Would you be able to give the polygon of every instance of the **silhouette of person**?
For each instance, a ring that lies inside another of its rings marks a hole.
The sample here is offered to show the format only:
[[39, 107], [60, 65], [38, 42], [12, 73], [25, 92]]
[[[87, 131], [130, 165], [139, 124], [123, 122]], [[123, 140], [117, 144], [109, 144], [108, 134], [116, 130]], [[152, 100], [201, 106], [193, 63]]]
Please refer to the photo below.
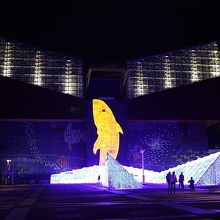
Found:
[[192, 192], [195, 188], [194, 185], [195, 180], [194, 182], [193, 178], [192, 176], [188, 182], [190, 184], [189, 187]]
[[184, 189], [184, 176], [182, 171], [181, 174], [179, 176], [179, 186], [180, 188]]
[[171, 176], [171, 172], [168, 172], [166, 176], [166, 180], [168, 185], [168, 193], [170, 193], [170, 188], [171, 188], [170, 184]]
[[174, 171], [173, 170], [170, 180], [170, 194], [174, 193], [175, 195], [176, 185], [177, 179]]

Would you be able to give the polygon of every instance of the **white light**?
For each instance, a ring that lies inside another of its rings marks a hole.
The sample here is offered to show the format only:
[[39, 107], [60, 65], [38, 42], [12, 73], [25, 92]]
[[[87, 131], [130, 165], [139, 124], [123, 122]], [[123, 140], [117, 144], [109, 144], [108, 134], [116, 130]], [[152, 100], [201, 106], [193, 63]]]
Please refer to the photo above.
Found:
[[143, 69], [142, 64], [141, 62], [137, 62], [136, 78], [135, 79], [133, 83], [134, 89], [135, 98], [137, 96], [141, 96], [147, 94], [148, 94], [148, 88], [147, 84], [144, 88], [144, 82], [143, 78], [144, 80]]
[[105, 171], [104, 170], [104, 166], [95, 166], [97, 165], [89, 167], [83, 167], [85, 168], [70, 171], [64, 172], [59, 173], [61, 174], [52, 174], [51, 176], [50, 183], [53, 184], [59, 184], [78, 183], [97, 183], [98, 181], [98, 177], [103, 175]]
[[[197, 185], [216, 185], [220, 184], [220, 175], [219, 171], [220, 161], [220, 152], [218, 152], [208, 156], [194, 160], [170, 169], [164, 171], [158, 172], [153, 171], [149, 170], [144, 170], [145, 180], [146, 183], [166, 184], [166, 176], [169, 171], [171, 172], [175, 171], [175, 172], [178, 177], [180, 173], [183, 172], [185, 179], [185, 184], [192, 176]], [[100, 176], [100, 182], [105, 186], [109, 186], [109, 176], [114, 179], [112, 184], [117, 183], [113, 188], [118, 188], [118, 182], [121, 189], [126, 186], [134, 188], [135, 182], [130, 182], [131, 178], [127, 175], [120, 171], [121, 169], [114, 162], [110, 161], [105, 164], [109, 164], [105, 166], [97, 166], [87, 167], [80, 169], [51, 175], [51, 184], [64, 183], [97, 183]], [[122, 166], [125, 169], [140, 183], [142, 182], [142, 176], [143, 174], [142, 169], [132, 167]]]
[[4, 58], [3, 71], [3, 76], [10, 77], [11, 77], [12, 74], [11, 73], [12, 64], [11, 66], [12, 55], [12, 51], [11, 44], [10, 42], [6, 42], [4, 54]]
[[42, 56], [40, 51], [37, 51], [36, 53], [35, 62], [34, 77], [34, 82], [32, 82], [36, 85], [41, 86], [42, 84]]
[[63, 88], [62, 92], [66, 94], [75, 95], [77, 96], [79, 92], [80, 89], [77, 83], [73, 81], [73, 75], [76, 80], [76, 81], [81, 82], [81, 76], [74, 76], [73, 73], [73, 64], [70, 59], [66, 61], [65, 71], [65, 75], [63, 76], [63, 80], [62, 85], [63, 83]]
[[191, 76], [190, 78], [191, 82], [195, 82], [200, 80], [198, 75], [197, 64], [197, 58], [195, 52], [195, 50], [191, 50], [190, 63], [191, 61]]
[[171, 76], [171, 68], [170, 61], [168, 57], [169, 56], [165, 56], [164, 65], [164, 73], [165, 71], [164, 80], [164, 88], [166, 89], [171, 88], [175, 86]]
[[220, 75], [220, 64], [219, 51], [216, 49], [212, 51], [212, 58], [214, 65], [211, 65], [211, 70], [210, 72], [211, 78], [214, 77], [219, 77]]

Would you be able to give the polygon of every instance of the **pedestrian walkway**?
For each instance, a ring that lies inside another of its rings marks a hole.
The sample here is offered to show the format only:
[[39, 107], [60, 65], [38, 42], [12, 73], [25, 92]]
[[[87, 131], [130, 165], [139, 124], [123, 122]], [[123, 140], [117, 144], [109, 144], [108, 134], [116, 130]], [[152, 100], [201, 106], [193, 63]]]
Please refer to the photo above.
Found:
[[83, 185], [77, 184], [67, 185], [62, 184], [58, 185], [33, 185], [3, 186], [0, 187], [0, 219], [7, 220], [20, 220], [59, 219], [124, 219], [187, 219], [220, 219], [220, 187], [213, 187], [199, 188], [192, 192], [186, 190], [182, 191], [178, 190], [175, 195], [168, 195], [165, 187], [146, 186], [142, 189], [134, 190], [109, 190], [97, 184], [87, 184]]

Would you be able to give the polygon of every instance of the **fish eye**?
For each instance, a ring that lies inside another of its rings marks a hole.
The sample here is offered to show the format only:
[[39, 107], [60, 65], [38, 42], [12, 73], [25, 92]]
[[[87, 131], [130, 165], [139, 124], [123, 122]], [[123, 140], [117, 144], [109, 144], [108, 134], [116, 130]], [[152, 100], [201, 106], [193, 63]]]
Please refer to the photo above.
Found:
[[106, 112], [106, 110], [104, 109], [102, 109], [102, 112]]

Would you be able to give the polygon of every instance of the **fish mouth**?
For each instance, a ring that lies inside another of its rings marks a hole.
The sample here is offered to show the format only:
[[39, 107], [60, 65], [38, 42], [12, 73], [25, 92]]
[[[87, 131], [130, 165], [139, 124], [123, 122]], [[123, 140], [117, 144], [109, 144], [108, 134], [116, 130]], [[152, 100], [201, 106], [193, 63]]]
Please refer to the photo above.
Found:
[[93, 106], [99, 103], [100, 101], [97, 99], [93, 99], [92, 102], [93, 102]]

